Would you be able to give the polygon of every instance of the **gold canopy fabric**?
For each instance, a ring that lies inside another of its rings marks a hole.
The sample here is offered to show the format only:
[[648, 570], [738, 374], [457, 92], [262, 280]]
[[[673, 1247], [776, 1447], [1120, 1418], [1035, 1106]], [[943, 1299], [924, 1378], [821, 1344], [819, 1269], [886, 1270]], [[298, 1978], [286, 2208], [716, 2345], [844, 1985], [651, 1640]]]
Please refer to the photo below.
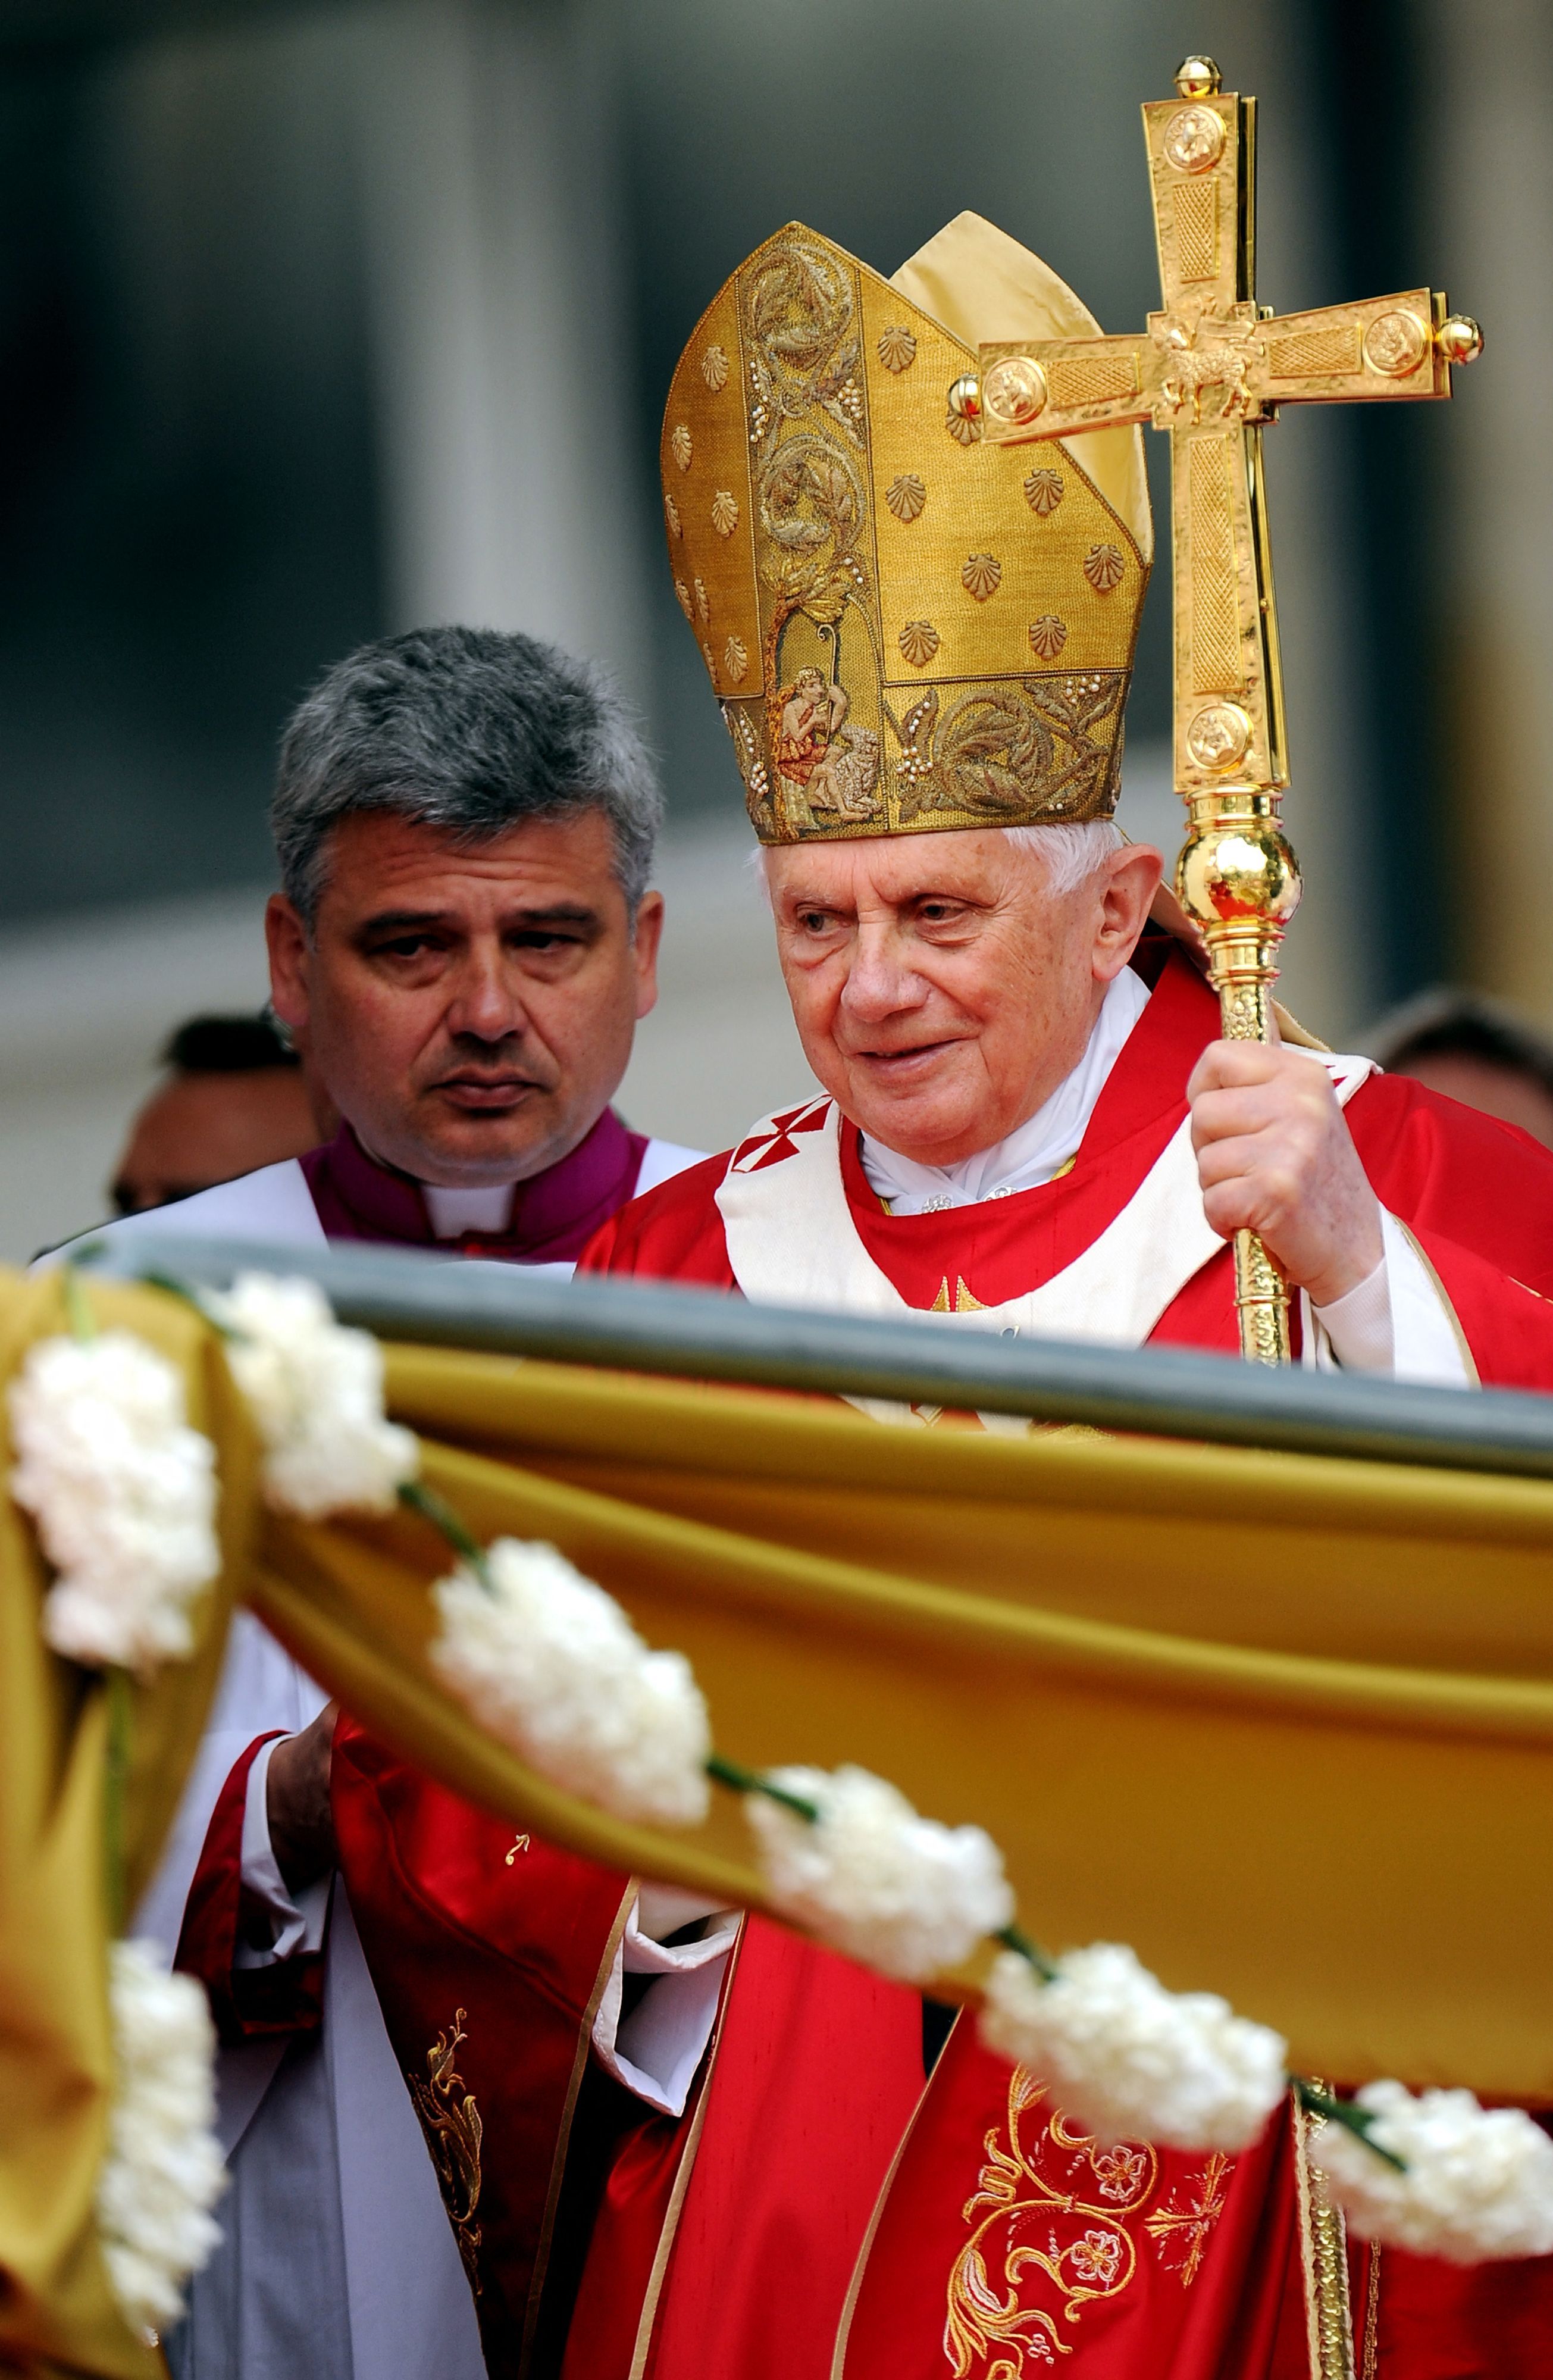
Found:
[[[1210, 1987], [1288, 2034], [1297, 2065], [1354, 2082], [1382, 2073], [1553, 2101], [1553, 1484], [1055, 1430], [1025, 1438], [880, 1427], [830, 1402], [413, 1347], [388, 1356], [391, 1410], [426, 1439], [426, 1472], [479, 1534], [548, 1537], [619, 1597], [649, 1641], [686, 1651], [709, 1697], [719, 1748], [745, 1763], [859, 1761], [892, 1779], [928, 1815], [985, 1824], [1003, 1847], [1026, 1927], [1054, 1949], [1098, 1937], [1126, 1941], [1174, 1987]], [[102, 1688], [42, 1651], [37, 1616], [46, 1577], [24, 1518], [0, 1513], [0, 2357], [133, 2380], [155, 2368], [114, 2315], [89, 2219], [109, 2086], [101, 1852], [104, 1729]], [[436, 1775], [534, 1830], [598, 1858], [758, 1904], [742, 1813], [723, 1796], [704, 1830], [672, 1836], [612, 1822], [550, 1788], [483, 1737], [427, 1672], [428, 1585], [449, 1558], [419, 1519], [306, 1526], [261, 1512], [249, 1430], [202, 1324], [159, 1293], [91, 1282], [98, 1318], [138, 1328], [184, 1368], [192, 1417], [218, 1444], [225, 1575], [204, 1607], [200, 1653], [137, 1697], [127, 1834], [132, 1889], [147, 1877], [200, 1732], [231, 1604], [245, 1598], [346, 1705]], [[58, 1280], [0, 1279], [0, 1371], [8, 1377], [32, 1338], [64, 1327]]]

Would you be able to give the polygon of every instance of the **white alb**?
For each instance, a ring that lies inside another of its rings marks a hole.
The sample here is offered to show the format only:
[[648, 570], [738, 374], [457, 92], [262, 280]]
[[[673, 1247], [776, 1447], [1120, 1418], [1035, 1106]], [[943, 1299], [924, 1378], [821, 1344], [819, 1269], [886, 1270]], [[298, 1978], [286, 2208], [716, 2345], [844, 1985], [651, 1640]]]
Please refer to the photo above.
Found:
[[1511, 2108], [1485, 2110], [1466, 2089], [1431, 2089], [1415, 2097], [1396, 2081], [1377, 2081], [1356, 2092], [1356, 2104], [1374, 2118], [1367, 2137], [1405, 2162], [1401, 2172], [1344, 2127], [1330, 2120], [1313, 2130], [1309, 2155], [1323, 2169], [1353, 2232], [1384, 2244], [1466, 2265], [1495, 2259], [1539, 2256], [1553, 2252], [1553, 2143], [1525, 2112]]
[[706, 1703], [682, 1654], [648, 1648], [614, 1598], [581, 1574], [553, 1546], [501, 1538], [487, 1552], [489, 1589], [464, 1565], [431, 1589], [443, 1626], [429, 1655], [433, 1667], [485, 1727], [550, 1780], [618, 1816], [674, 1825], [697, 1824], [706, 1814], [710, 1796], [704, 1765], [711, 1747]]
[[981, 1828], [967, 1824], [953, 1828], [922, 1817], [892, 1785], [859, 1767], [846, 1764], [832, 1773], [796, 1765], [769, 1771], [770, 1781], [819, 1810], [813, 1822], [758, 1793], [746, 1796], [746, 1811], [760, 1848], [762, 1865], [774, 1907], [827, 1944], [895, 1979], [918, 1984], [957, 1965], [983, 1937], [1011, 1923], [1014, 1902], [997, 1845]]
[[415, 1475], [419, 1452], [414, 1434], [384, 1419], [382, 1350], [370, 1334], [337, 1324], [322, 1290], [312, 1281], [250, 1272], [238, 1275], [228, 1293], [207, 1293], [202, 1302], [224, 1332], [227, 1363], [256, 1420], [264, 1447], [263, 1481], [269, 1502], [308, 1520], [347, 1510], [390, 1510], [399, 1486]]
[[110, 1947], [110, 2004], [118, 2086], [110, 2114], [108, 2147], [96, 2181], [95, 2208], [100, 2240], [114, 2293], [127, 2321], [140, 2334], [163, 2332], [184, 2312], [183, 2285], [204, 2264], [222, 2236], [210, 2211], [226, 2182], [225, 2167], [213, 2131], [215, 2034], [203, 1990], [192, 1977], [165, 1972], [153, 1944], [122, 1939]]
[[58, 1574], [43, 1604], [42, 1633], [55, 1650], [84, 1664], [122, 1666], [146, 1674], [165, 1658], [188, 1656], [193, 1645], [188, 1606], [220, 1569], [213, 1521], [216, 1494], [213, 1448], [187, 1420], [182, 1380], [172, 1364], [144, 1341], [117, 1329], [86, 1340], [57, 1336], [33, 1345], [8, 1393], [16, 1463], [9, 1484], [16, 1501], [33, 1515], [43, 1551]]
[[1287, 2089], [1285, 2043], [1268, 2028], [1237, 2016], [1218, 1995], [1169, 1993], [1126, 1947], [1099, 1943], [1063, 1955], [1049, 1983], [1017, 1952], [1002, 1952], [991, 1969], [980, 2022], [987, 2046], [1030, 2069], [1049, 2084], [1062, 2111], [1103, 2142], [1135, 2139], [1195, 2152], [1244, 2150], [1256, 2140]]

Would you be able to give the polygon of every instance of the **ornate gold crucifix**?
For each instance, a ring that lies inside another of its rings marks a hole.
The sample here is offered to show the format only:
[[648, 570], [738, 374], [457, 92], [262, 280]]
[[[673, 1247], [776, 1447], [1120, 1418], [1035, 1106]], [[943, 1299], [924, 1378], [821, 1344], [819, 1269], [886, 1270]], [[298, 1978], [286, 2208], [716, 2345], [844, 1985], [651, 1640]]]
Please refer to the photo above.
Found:
[[[1221, 92], [1214, 62], [1193, 56], [1177, 74], [1177, 99], [1143, 105], [1163, 301], [1141, 334], [981, 347], [979, 403], [986, 439], [1012, 443], [1141, 421], [1167, 431], [1171, 438], [1175, 780], [1191, 817], [1174, 881], [1183, 905], [1203, 930], [1226, 1038], [1268, 1040], [1277, 949], [1300, 896], [1300, 874], [1277, 815], [1287, 773], [1281, 682], [1262, 471], [1261, 432], [1283, 404], [1449, 397], [1451, 364], [1471, 362], [1483, 346], [1478, 328], [1427, 288], [1281, 317], [1255, 302], [1255, 99]], [[1255, 1234], [1239, 1232], [1234, 1249], [1242, 1355], [1268, 1365], [1289, 1361], [1289, 1285]]]

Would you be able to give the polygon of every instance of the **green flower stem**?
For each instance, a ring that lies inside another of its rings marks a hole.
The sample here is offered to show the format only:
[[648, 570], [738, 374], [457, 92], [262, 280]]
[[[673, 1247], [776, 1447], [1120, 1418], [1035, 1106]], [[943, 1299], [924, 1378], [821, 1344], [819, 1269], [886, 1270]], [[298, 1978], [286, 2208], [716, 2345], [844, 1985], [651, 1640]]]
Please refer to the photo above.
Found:
[[106, 1897], [110, 1938], [116, 1938], [123, 1931], [127, 1919], [125, 1878], [125, 1815], [132, 1716], [131, 1686], [127, 1671], [115, 1665], [105, 1671], [104, 1684], [107, 1700], [107, 1738], [104, 1766], [104, 1833]]
[[1056, 1965], [1017, 1925], [1012, 1923], [997, 1932], [992, 1937], [1025, 1960], [1047, 1984], [1055, 1981], [1059, 1972]]
[[1355, 2135], [1375, 2155], [1400, 2173], [1408, 2171], [1406, 2160], [1376, 2141], [1373, 2136], [1374, 2115], [1353, 2102], [1342, 2100], [1297, 2074], [1289, 2078], [1296, 2098], [1306, 2114], [1324, 2120], [1336, 2122]]
[[488, 1594], [496, 1592], [485, 1551], [450, 1504], [438, 1492], [421, 1481], [402, 1482], [397, 1491], [400, 1502], [428, 1522], [468, 1567]]
[[72, 1261], [63, 1268], [63, 1293], [67, 1319], [72, 1336], [79, 1342], [92, 1342], [98, 1335], [97, 1324], [76, 1265]]
[[760, 1773], [739, 1765], [714, 1752], [704, 1763], [706, 1772], [714, 1781], [743, 1794], [758, 1793], [788, 1809], [811, 1824], [818, 1824], [822, 1815], [819, 1805], [777, 1785]]
[[176, 1277], [155, 1269], [148, 1269], [140, 1277], [141, 1284], [157, 1288], [188, 1306], [224, 1342], [233, 1342], [245, 1336], [216, 1318], [194, 1288]]

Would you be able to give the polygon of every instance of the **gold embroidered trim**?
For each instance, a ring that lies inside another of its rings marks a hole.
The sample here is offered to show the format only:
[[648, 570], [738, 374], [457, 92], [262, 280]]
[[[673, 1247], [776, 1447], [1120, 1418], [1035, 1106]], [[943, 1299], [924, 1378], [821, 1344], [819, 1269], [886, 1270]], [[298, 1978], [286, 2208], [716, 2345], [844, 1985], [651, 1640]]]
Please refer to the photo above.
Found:
[[1170, 2199], [1145, 2217], [1145, 2229], [1156, 2242], [1163, 2267], [1180, 2272], [1183, 2289], [1190, 2287], [1199, 2269], [1213, 2228], [1223, 2209], [1227, 2179], [1231, 2162], [1222, 2152], [1211, 2154], [1201, 2172], [1190, 2176], [1171, 2192]]
[[1377, 2243], [1371, 2241], [1366, 2244], [1365, 2305], [1360, 2380], [1377, 2380], [1381, 2250]]
[[986, 1303], [974, 1296], [963, 1276], [957, 1276], [954, 1293], [952, 1300], [948, 1279], [945, 1275], [928, 1310], [934, 1313], [986, 1311]]
[[406, 2077], [413, 2105], [426, 2140], [471, 2290], [477, 2298], [482, 2293], [477, 2256], [483, 2234], [475, 2217], [480, 2196], [482, 2125], [474, 2095], [467, 2090], [454, 2062], [457, 2046], [467, 2038], [463, 2029], [467, 2010], [457, 2009], [452, 2027], [439, 2034], [426, 2055], [427, 2074], [424, 2080], [407, 2070]]
[[1195, 2282], [1224, 2203], [1233, 2160], [1216, 2154], [1151, 2208], [1159, 2180], [1159, 2157], [1147, 2143], [1104, 2144], [1070, 2126], [1040, 2081], [1022, 2067], [1011, 2075], [1005, 2125], [984, 2135], [985, 2160], [962, 2217], [975, 2228], [955, 2260], [949, 2277], [943, 2347], [956, 2380], [1014, 2380], [1028, 2363], [1071, 2354], [1086, 2306], [1120, 2298], [1135, 2279], [1143, 2240], [1150, 2240], [1161, 2268], [1179, 2274], [1183, 2290]]

